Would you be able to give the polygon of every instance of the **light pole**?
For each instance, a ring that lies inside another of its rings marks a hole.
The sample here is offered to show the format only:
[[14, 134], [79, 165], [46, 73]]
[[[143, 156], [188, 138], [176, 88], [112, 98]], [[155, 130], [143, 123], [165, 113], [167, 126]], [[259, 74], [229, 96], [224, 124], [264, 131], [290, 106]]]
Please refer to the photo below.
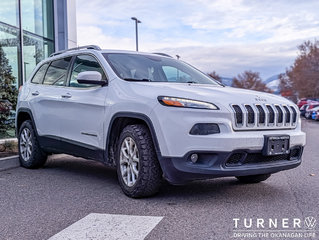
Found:
[[131, 17], [131, 19], [135, 21], [135, 25], [136, 35], [136, 51], [138, 51], [138, 23], [140, 23], [142, 22], [135, 17]]

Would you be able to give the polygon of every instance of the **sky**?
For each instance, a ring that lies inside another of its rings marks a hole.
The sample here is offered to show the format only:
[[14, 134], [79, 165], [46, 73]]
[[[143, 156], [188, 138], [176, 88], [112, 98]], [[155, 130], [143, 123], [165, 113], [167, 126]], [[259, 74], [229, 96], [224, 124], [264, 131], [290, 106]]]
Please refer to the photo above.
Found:
[[130, 17], [137, 17], [142, 23], [138, 24], [139, 40], [139, 52], [163, 52], [174, 56], [179, 55], [183, 61], [187, 62], [207, 73], [214, 71], [224, 77], [233, 77], [246, 70], [259, 71], [263, 79], [284, 72], [286, 68], [292, 65], [298, 53], [297, 46], [308, 40], [319, 39], [319, 0], [256, 0], [252, 1], [240, 0], [140, 0], [76, 0], [77, 10], [77, 35], [78, 45], [96, 44], [105, 49], [135, 50], [135, 23]]

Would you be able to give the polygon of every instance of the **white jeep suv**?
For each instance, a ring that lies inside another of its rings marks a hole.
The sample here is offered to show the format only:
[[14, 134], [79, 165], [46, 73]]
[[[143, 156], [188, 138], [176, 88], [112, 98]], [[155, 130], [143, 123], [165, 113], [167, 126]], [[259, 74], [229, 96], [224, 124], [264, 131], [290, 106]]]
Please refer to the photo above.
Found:
[[21, 165], [27, 168], [37, 168], [44, 165], [48, 154], [57, 153], [64, 153], [95, 160], [117, 168], [119, 184], [126, 195], [133, 197], [150, 196], [158, 191], [163, 178], [173, 184], [182, 184], [191, 180], [230, 176], [236, 176], [240, 181], [250, 183], [264, 181], [273, 173], [296, 167], [300, 164], [306, 135], [301, 131], [299, 111], [295, 104], [279, 96], [248, 90], [225, 87], [193, 67], [184, 62], [159, 53], [153, 54], [125, 51], [103, 50], [96, 46], [86, 46], [52, 54], [49, 58], [38, 64], [31, 77], [21, 88], [18, 99], [16, 122], [17, 135], [19, 140], [19, 153]]

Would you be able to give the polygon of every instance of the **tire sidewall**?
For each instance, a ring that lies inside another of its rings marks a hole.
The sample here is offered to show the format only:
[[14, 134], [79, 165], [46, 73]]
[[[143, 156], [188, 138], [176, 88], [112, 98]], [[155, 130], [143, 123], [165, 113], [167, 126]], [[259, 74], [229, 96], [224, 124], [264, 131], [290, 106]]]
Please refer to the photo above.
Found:
[[[138, 138], [128, 131], [124, 131], [121, 135], [119, 140], [118, 142], [116, 160], [116, 164], [118, 179], [121, 186], [124, 192], [128, 195], [132, 195], [139, 183], [141, 176], [141, 174], [140, 173], [143, 167], [143, 161], [141, 161], [141, 158], [143, 158], [143, 155], [141, 149], [141, 145]], [[139, 172], [138, 177], [134, 185], [130, 187], [125, 183], [122, 177], [121, 169], [120, 164], [120, 153], [122, 144], [125, 138], [128, 138], [126, 137], [131, 137], [134, 141], [137, 147], [139, 155], [139, 169], [138, 167]]]
[[[21, 126], [19, 130], [18, 144], [19, 158], [21, 165], [28, 168], [32, 166], [34, 157], [35, 138], [35, 134], [32, 126], [30, 122], [31, 121], [25, 121]], [[20, 145], [21, 143], [21, 137], [22, 131], [26, 128], [30, 131], [32, 144], [32, 148], [31, 155], [28, 161], [25, 161], [22, 156], [21, 153]]]

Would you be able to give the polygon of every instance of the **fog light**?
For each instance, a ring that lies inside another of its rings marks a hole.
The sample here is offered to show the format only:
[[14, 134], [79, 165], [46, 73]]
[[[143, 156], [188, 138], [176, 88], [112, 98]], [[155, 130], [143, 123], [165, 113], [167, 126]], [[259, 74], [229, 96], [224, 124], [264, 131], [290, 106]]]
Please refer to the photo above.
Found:
[[192, 153], [191, 158], [192, 163], [196, 163], [198, 159], [198, 155], [197, 154], [193, 154]]
[[212, 123], [198, 123], [194, 125], [190, 131], [190, 134], [193, 135], [208, 135], [213, 134], [220, 133], [220, 130], [218, 124]]

